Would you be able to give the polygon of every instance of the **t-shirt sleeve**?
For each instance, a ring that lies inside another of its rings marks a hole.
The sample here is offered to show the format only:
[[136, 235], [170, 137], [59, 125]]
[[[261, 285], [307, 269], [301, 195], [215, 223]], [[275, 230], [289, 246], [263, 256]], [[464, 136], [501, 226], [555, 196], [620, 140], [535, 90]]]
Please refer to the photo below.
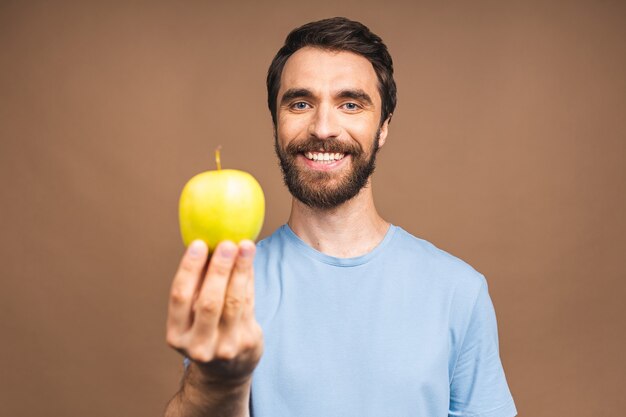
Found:
[[499, 354], [497, 326], [495, 312], [488, 291], [486, 281], [483, 281], [471, 314], [471, 317], [452, 376], [450, 388], [450, 395], [449, 416], [461, 417], [512, 417], [517, 414], [514, 402], [507, 384]]

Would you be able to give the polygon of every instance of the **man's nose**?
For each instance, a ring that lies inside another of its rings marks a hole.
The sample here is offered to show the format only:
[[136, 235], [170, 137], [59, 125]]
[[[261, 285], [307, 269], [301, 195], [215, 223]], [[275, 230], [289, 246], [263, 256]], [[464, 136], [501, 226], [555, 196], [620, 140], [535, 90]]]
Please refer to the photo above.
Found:
[[309, 134], [319, 139], [326, 139], [339, 136], [339, 124], [336, 115], [335, 115], [331, 106], [325, 106], [318, 106], [311, 120], [309, 127]]

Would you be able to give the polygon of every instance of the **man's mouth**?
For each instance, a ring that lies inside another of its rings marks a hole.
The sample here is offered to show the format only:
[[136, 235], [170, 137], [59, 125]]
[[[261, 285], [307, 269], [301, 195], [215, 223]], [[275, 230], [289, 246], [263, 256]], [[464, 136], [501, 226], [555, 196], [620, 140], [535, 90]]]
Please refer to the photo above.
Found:
[[326, 164], [330, 164], [336, 161], [338, 161], [344, 158], [346, 154], [344, 153], [319, 152], [306, 152], [302, 154], [308, 159], [312, 161], [317, 161], [315, 162]]

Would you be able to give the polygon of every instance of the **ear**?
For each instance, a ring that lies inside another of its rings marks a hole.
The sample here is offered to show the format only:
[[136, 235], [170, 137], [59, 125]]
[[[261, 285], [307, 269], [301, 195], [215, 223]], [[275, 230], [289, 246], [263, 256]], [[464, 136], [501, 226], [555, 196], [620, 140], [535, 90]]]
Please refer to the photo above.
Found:
[[388, 133], [388, 128], [390, 120], [391, 120], [392, 114], [389, 114], [388, 118], [384, 121], [380, 128], [379, 143], [379, 147], [381, 147], [385, 144]]

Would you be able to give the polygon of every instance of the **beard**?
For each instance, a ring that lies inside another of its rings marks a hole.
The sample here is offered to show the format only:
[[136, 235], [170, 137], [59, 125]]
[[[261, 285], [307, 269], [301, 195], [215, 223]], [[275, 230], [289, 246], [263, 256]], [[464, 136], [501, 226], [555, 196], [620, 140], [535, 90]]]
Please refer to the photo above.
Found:
[[[379, 146], [380, 128], [376, 134], [370, 150], [367, 154], [358, 143], [344, 143], [334, 138], [322, 139], [310, 138], [300, 142], [291, 142], [284, 150], [280, 146], [275, 133], [275, 151], [279, 159], [284, 181], [292, 196], [311, 208], [320, 209], [329, 209], [337, 207], [356, 196], [366, 185], [375, 168], [375, 161]], [[349, 172], [332, 172], [305, 170], [298, 166], [296, 162], [298, 155], [308, 152], [319, 152], [344, 153], [344, 158], [350, 155], [352, 160]]]

